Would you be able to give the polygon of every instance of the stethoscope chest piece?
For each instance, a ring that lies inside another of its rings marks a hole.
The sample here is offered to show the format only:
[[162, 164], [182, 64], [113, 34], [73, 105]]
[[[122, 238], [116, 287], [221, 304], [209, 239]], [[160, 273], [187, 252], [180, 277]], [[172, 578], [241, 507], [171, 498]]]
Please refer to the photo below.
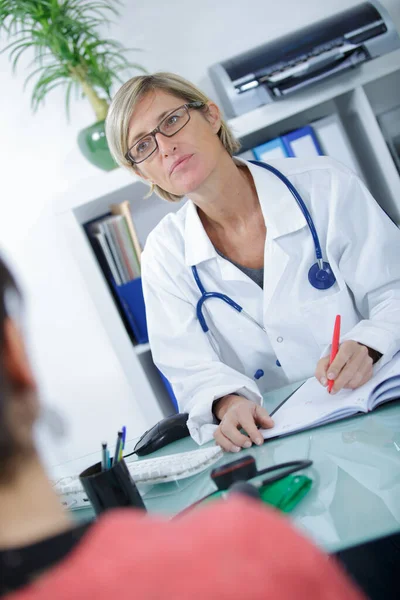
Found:
[[317, 262], [310, 267], [308, 274], [308, 279], [310, 284], [315, 288], [320, 290], [324, 290], [328, 289], [334, 285], [336, 279], [330, 267], [329, 263], [323, 262], [322, 269]]

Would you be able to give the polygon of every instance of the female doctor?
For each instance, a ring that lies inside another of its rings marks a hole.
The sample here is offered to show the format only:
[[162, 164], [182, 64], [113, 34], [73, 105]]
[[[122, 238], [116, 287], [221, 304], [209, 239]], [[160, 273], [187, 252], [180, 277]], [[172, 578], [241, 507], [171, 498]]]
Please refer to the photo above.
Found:
[[[108, 143], [117, 162], [138, 174], [161, 197], [172, 202], [189, 198], [179, 211], [168, 214], [149, 235], [142, 258], [142, 275], [150, 342], [154, 361], [173, 386], [181, 412], [189, 412], [188, 428], [199, 445], [213, 438], [227, 451], [236, 451], [264, 441], [257, 427], [273, 427], [273, 422], [262, 405], [263, 393], [315, 375], [324, 387], [334, 378], [333, 392], [361, 386], [373, 375], [373, 362], [383, 366], [400, 348], [400, 232], [370, 195], [362, 181], [348, 169], [326, 157], [307, 159], [292, 158], [273, 161], [272, 169], [233, 157], [240, 146], [221, 117], [219, 108], [191, 83], [169, 72], [131, 78], [117, 93], [110, 107], [106, 127]], [[336, 314], [341, 314], [341, 342], [338, 354], [328, 370], [329, 348]]]

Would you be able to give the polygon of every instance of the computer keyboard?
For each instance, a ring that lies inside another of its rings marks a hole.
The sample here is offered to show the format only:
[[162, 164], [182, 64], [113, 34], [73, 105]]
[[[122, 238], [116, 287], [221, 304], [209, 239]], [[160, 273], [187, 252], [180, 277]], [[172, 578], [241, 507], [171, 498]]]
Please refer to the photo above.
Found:
[[[223, 454], [222, 449], [216, 445], [208, 448], [202, 448], [191, 451], [129, 462], [126, 463], [132, 477], [137, 484], [155, 484], [174, 481], [189, 477], [205, 470], [219, 460]], [[54, 488], [61, 499], [62, 504], [67, 508], [73, 510], [88, 507], [90, 503], [83, 489], [78, 476], [68, 476], [53, 482]]]
[[135, 482], [140, 483], [158, 483], [172, 481], [184, 478], [198, 473], [204, 470], [221, 458], [223, 453], [222, 449], [217, 446], [164, 456], [132, 462], [127, 464], [129, 470]]

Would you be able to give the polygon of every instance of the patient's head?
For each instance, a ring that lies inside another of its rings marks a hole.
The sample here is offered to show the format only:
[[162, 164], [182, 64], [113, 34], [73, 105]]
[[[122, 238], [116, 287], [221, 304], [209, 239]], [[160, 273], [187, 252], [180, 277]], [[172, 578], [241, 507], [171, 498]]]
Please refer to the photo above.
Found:
[[4, 262], [0, 256], [0, 485], [10, 482], [24, 461], [36, 456], [33, 438], [33, 426], [37, 418], [39, 409], [36, 386], [27, 355], [21, 328], [22, 298], [14, 278]]

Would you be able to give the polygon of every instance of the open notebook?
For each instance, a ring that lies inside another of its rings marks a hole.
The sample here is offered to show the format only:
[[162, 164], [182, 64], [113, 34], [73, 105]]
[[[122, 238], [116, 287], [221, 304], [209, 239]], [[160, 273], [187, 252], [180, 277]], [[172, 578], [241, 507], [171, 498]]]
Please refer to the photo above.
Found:
[[356, 390], [342, 390], [334, 395], [330, 395], [327, 390], [314, 377], [306, 381], [273, 415], [275, 426], [271, 429], [260, 430], [266, 440], [267, 439], [321, 425], [351, 416], [361, 412], [367, 413], [381, 404], [400, 397], [400, 351], [390, 362], [385, 365], [375, 374], [371, 380]]

